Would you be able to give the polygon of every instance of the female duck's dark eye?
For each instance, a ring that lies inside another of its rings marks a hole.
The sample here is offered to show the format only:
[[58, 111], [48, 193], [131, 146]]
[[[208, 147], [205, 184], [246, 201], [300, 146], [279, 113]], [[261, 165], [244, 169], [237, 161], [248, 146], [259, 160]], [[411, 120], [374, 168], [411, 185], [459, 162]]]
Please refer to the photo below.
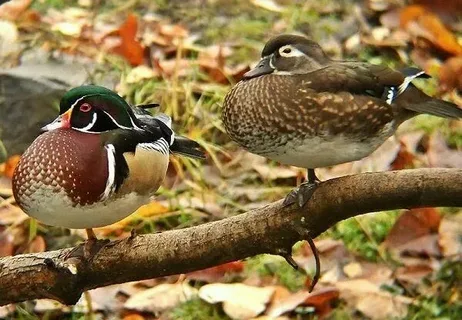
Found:
[[80, 111], [85, 113], [90, 111], [92, 108], [92, 106], [91, 105], [87, 103], [82, 103], [84, 104], [81, 104], [79, 109]]
[[290, 54], [291, 53], [291, 49], [290, 48], [286, 48], [282, 51], [286, 54]]

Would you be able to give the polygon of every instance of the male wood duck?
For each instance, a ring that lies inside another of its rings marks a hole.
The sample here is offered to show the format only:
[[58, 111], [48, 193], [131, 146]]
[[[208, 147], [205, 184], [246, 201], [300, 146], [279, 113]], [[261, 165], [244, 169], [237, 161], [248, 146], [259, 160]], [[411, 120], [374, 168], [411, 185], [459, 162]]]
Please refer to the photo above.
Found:
[[414, 86], [411, 81], [420, 77], [429, 77], [423, 71], [416, 68], [407, 68], [401, 71], [396, 71], [384, 66], [360, 62], [331, 60], [317, 43], [299, 35], [280, 35], [269, 40], [263, 48], [261, 60], [256, 67], [245, 74], [243, 80], [237, 83], [225, 97], [222, 118], [229, 136], [248, 151], [282, 163], [308, 169], [308, 181], [293, 191], [285, 198], [284, 205], [296, 204], [301, 207], [309, 200], [318, 182], [314, 169], [357, 160], [369, 155], [394, 133], [399, 125], [406, 120], [423, 113], [448, 118], [462, 118], [462, 110], [452, 103], [430, 97]]
[[[164, 114], [152, 116], [141, 107], [132, 107], [116, 93], [103, 87], [90, 85], [74, 88], [65, 94], [60, 103], [60, 113], [57, 119], [43, 128], [46, 132], [39, 136], [23, 154], [13, 176], [13, 193], [17, 203], [27, 214], [46, 224], [70, 228], [86, 228], [89, 239], [96, 239], [92, 228], [108, 225], [121, 220], [149, 201], [150, 196], [158, 189], [165, 177], [171, 152], [197, 158], [205, 158], [198, 144], [188, 138], [177, 136], [173, 131], [170, 117]], [[152, 107], [156, 105], [148, 105], [142, 107]]]

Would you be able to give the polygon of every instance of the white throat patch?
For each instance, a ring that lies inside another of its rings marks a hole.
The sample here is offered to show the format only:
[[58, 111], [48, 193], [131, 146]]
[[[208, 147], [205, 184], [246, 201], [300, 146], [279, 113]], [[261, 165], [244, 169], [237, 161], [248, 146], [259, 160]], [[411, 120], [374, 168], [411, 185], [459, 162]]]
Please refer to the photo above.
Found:
[[105, 146], [107, 153], [108, 173], [108, 177], [106, 182], [106, 186], [104, 192], [101, 196], [101, 200], [103, 201], [107, 199], [115, 190], [115, 168], [116, 164], [115, 155], [115, 149], [114, 145], [110, 144], [109, 144]]

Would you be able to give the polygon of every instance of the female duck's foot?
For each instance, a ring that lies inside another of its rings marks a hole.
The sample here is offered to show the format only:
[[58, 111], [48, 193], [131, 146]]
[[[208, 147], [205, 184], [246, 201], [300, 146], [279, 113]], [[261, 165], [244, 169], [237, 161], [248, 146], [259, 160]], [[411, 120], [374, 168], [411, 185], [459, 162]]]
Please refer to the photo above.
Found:
[[283, 207], [285, 207], [291, 205], [295, 203], [299, 208], [302, 208], [309, 200], [310, 199], [319, 183], [318, 181], [314, 182], [310, 182], [308, 181], [303, 183], [298, 187], [290, 192], [285, 198], [283, 203]]
[[309, 200], [313, 194], [316, 188], [321, 181], [316, 177], [314, 169], [307, 169], [307, 181], [303, 183], [298, 187], [290, 192], [285, 198], [283, 203], [283, 207], [285, 207], [296, 203], [299, 208], [302, 208]]
[[98, 239], [93, 231], [90, 227], [89, 229], [85, 229], [87, 234], [87, 239], [84, 243], [77, 246], [73, 249], [66, 255], [65, 260], [71, 259], [72, 258], [76, 258], [80, 260], [91, 261], [98, 252], [105, 246], [110, 242], [106, 239]]

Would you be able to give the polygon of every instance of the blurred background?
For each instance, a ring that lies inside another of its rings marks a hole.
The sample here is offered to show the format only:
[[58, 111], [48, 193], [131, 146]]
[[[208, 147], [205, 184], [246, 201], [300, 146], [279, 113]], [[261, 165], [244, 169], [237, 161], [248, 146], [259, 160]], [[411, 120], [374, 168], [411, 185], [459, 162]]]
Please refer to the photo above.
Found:
[[[60, 98], [68, 88], [88, 83], [103, 85], [116, 91], [132, 104], [160, 102], [160, 110], [172, 116], [176, 131], [198, 141], [208, 153], [206, 161], [172, 157], [166, 181], [150, 203], [119, 223], [95, 230], [99, 237], [113, 239], [127, 237], [133, 228], [139, 233], [151, 233], [192, 226], [238, 214], [282, 198], [304, 179], [304, 170], [281, 165], [243, 151], [226, 136], [220, 118], [221, 105], [225, 94], [259, 58], [262, 47], [269, 38], [280, 33], [297, 33], [306, 35], [318, 42], [332, 58], [360, 60], [392, 67], [417, 66], [433, 77], [415, 82], [424, 92], [462, 105], [462, 2], [458, 0], [411, 1], [391, 0], [317, 0], [307, 1], [265, 0], [194, 0], [190, 1], [144, 0], [107, 1], [13, 0], [0, 6], [0, 256], [57, 249], [77, 244], [84, 239], [83, 231], [49, 227], [30, 219], [15, 205], [11, 189], [11, 177], [20, 155], [40, 132], [41, 127], [56, 117]], [[458, 319], [462, 313], [461, 293], [462, 269], [462, 211], [456, 208], [426, 209], [369, 214], [339, 223], [317, 239], [322, 261], [322, 279], [314, 293], [306, 292], [311, 278], [290, 268], [282, 258], [264, 255], [185, 275], [101, 288], [90, 292], [92, 299], [82, 299], [76, 307], [65, 307], [48, 299], [0, 307], [0, 318], [21, 319], [255, 319]], [[422, 115], [403, 124], [397, 134], [370, 156], [360, 161], [316, 170], [321, 180], [354, 173], [425, 167], [462, 168], [462, 122]], [[310, 250], [301, 242], [295, 248], [295, 260], [311, 275], [315, 270]]]

